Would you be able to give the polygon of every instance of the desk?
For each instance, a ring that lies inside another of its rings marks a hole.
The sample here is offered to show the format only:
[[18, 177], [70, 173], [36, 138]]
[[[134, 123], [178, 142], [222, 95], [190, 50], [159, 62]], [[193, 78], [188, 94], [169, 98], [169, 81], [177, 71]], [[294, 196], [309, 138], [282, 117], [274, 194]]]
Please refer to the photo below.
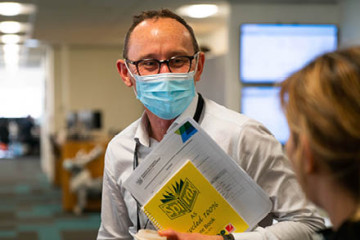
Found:
[[[66, 170], [62, 167], [63, 161], [66, 159], [73, 159], [76, 155], [79, 150], [83, 150], [87, 153], [91, 151], [96, 145], [102, 145], [104, 150], [102, 154], [96, 159], [87, 164], [86, 168], [90, 171], [92, 178], [100, 177], [103, 176], [104, 164], [104, 159], [105, 151], [108, 141], [93, 141], [74, 140], [70, 141], [67, 141], [62, 145], [61, 150], [60, 169], [59, 169], [61, 177], [60, 176], [61, 181], [62, 197], [62, 206], [64, 211], [72, 211], [74, 206], [76, 205], [77, 199], [76, 195], [70, 191], [70, 183], [71, 173]], [[101, 209], [101, 200], [89, 200], [85, 209], [88, 210], [95, 210], [97, 211]]]

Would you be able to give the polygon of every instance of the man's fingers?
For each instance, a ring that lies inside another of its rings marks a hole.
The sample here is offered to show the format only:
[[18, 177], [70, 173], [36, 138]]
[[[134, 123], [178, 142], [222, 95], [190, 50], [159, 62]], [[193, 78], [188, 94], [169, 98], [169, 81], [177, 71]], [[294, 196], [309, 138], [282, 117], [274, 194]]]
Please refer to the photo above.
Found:
[[178, 240], [178, 237], [177, 232], [171, 229], [166, 229], [168, 230], [163, 230], [158, 232], [160, 236], [164, 236], [167, 237], [168, 240]]

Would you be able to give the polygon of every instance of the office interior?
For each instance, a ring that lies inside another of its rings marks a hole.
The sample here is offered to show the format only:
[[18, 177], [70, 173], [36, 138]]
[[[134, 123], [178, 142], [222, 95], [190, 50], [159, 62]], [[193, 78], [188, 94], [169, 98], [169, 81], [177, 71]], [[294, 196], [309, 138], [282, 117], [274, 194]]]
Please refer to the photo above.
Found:
[[[76, 208], [78, 197], [71, 189], [71, 163], [63, 164], [67, 160], [74, 161], [81, 158], [90, 161], [86, 166], [92, 175], [90, 180], [96, 185], [96, 181], [102, 174], [104, 153], [107, 144], [113, 136], [141, 116], [144, 108], [136, 98], [132, 89], [125, 86], [122, 82], [116, 68], [116, 60], [122, 58], [123, 39], [133, 16], [143, 10], [166, 8], [176, 11], [184, 5], [199, 4], [216, 4], [219, 10], [215, 15], [204, 18], [184, 17], [193, 28], [202, 49], [206, 50], [206, 63], [201, 81], [197, 83], [196, 89], [205, 96], [235, 111], [241, 111], [243, 83], [240, 78], [240, 25], [248, 23], [297, 24], [329, 24], [337, 26], [337, 44], [339, 48], [360, 44], [360, 29], [358, 25], [360, 21], [360, 0], [246, 0], [199, 1], [191, 0], [182, 1], [156, 0], [152, 1], [98, 0], [79, 1], [63, 0], [25, 0], [16, 2], [33, 5], [33, 9], [18, 16], [10, 16], [0, 15], [0, 21], [18, 21], [25, 24], [15, 45], [20, 46], [19, 55], [15, 64], [7, 65], [5, 50], [0, 50], [0, 100], [5, 107], [0, 111], [0, 119], [15, 123], [19, 126], [31, 116], [32, 126], [32, 144], [18, 139], [17, 144], [10, 146], [12, 139], [0, 145], [0, 169], [5, 169], [2, 179], [3, 185], [7, 184], [9, 178], [17, 178], [16, 184], [26, 181], [32, 182], [26, 176], [16, 177], [17, 168], [10, 165], [14, 161], [30, 157], [30, 161], [21, 161], [15, 164], [25, 164], [18, 173], [41, 176], [41, 185], [46, 186], [52, 195], [47, 197], [50, 202], [60, 198], [58, 211], [67, 213], [63, 225], [70, 216], [78, 217], [80, 229], [87, 223], [93, 227], [89, 232], [65, 227], [63, 233], [51, 239], [77, 239], [81, 236], [88, 239], [95, 238], [98, 225], [100, 207], [98, 199], [87, 201], [84, 212]], [[5, 211], [7, 206], [1, 206], [2, 216], [12, 219], [12, 226], [1, 221], [0, 239], [45, 239], [46, 234], [54, 234], [58, 231], [54, 227], [46, 233], [38, 228], [25, 227], [21, 230], [13, 230], [18, 217]], [[1, 47], [6, 45], [2, 37]], [[20, 113], [12, 110], [22, 109]], [[6, 115], [5, 110], [11, 113]]]

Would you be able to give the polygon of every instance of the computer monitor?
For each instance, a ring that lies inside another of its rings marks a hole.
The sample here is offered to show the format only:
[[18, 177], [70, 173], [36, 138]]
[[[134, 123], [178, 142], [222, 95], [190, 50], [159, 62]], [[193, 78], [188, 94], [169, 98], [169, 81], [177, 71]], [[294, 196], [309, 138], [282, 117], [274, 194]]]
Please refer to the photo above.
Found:
[[86, 130], [98, 130], [102, 128], [102, 115], [101, 111], [97, 110], [79, 110], [77, 111], [71, 111], [67, 113], [67, 128], [70, 129], [78, 128], [82, 128]]
[[280, 89], [279, 87], [242, 87], [242, 93], [241, 112], [245, 115], [254, 119], [262, 123], [266, 127], [270, 130], [275, 137], [280, 143], [285, 144], [289, 136], [289, 131], [287, 123], [286, 118], [282, 110], [280, 103], [279, 93]]
[[88, 130], [97, 130], [101, 129], [102, 125], [102, 116], [101, 111], [97, 110], [80, 110], [82, 111], [78, 111], [78, 119], [81, 124]]
[[266, 83], [281, 82], [292, 73], [298, 70], [314, 58], [326, 52], [332, 51], [337, 48], [338, 40], [338, 31], [336, 25], [326, 24], [242, 24], [240, 27], [240, 80], [244, 83]]

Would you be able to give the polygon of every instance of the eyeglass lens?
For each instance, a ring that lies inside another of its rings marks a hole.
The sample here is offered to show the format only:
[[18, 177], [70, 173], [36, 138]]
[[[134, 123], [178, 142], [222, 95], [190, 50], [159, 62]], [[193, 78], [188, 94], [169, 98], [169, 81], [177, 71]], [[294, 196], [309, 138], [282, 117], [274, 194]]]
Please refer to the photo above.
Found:
[[146, 75], [155, 74], [159, 73], [161, 66], [162, 63], [167, 65], [168, 66], [170, 71], [174, 73], [184, 73], [189, 71], [191, 66], [191, 58], [184, 56], [178, 56], [180, 57], [175, 57], [170, 59], [166, 61], [161, 61], [154, 59], [149, 59], [143, 60], [139, 62], [137, 67], [140, 74], [141, 75]]

